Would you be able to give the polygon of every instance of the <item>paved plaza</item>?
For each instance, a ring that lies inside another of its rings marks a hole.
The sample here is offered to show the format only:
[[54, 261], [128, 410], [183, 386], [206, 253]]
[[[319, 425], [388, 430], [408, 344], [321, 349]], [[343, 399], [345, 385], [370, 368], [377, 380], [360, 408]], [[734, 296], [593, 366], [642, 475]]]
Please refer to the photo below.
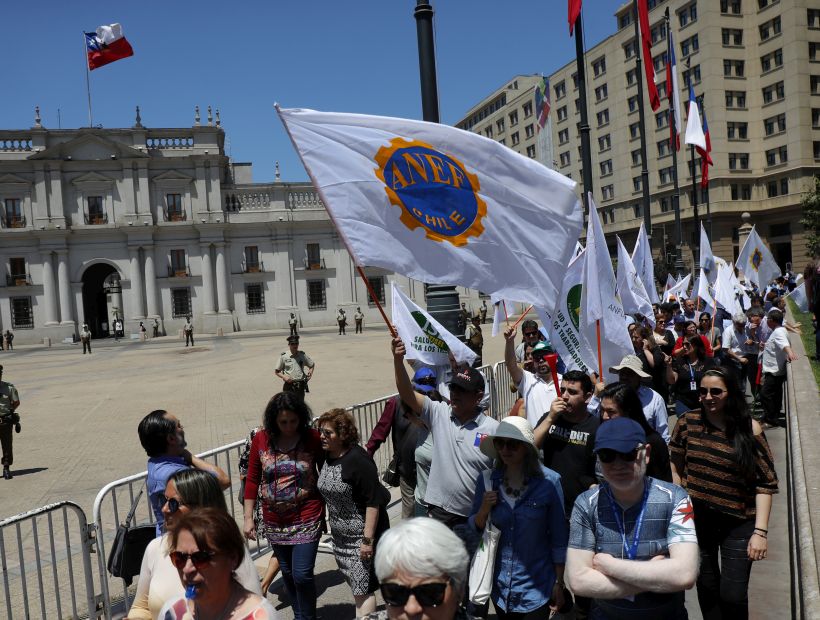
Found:
[[[285, 332], [236, 333], [228, 337], [198, 336], [193, 349], [171, 336], [147, 342], [122, 341], [94, 342], [93, 354], [83, 356], [81, 346], [60, 344], [52, 347], [19, 347], [13, 352], [0, 353], [5, 378], [15, 384], [20, 392], [23, 432], [15, 437], [14, 480], [0, 482], [0, 519], [65, 498], [77, 502], [90, 517], [94, 497], [106, 483], [145, 470], [146, 457], [135, 432], [139, 420], [152, 409], [164, 408], [181, 417], [191, 451], [200, 452], [244, 438], [250, 428], [259, 424], [265, 403], [282, 385], [272, 372], [280, 353], [286, 349]], [[371, 326], [361, 335], [338, 336], [331, 328], [303, 331], [301, 346], [318, 364], [308, 399], [315, 413], [377, 398], [395, 391], [388, 331], [381, 326]], [[756, 618], [768, 618], [789, 609], [789, 553], [786, 523], [785, 430], [775, 429], [767, 432], [774, 454], [782, 492], [775, 499], [770, 528], [771, 557], [753, 568], [750, 593]], [[322, 619], [353, 618], [352, 597], [329, 552], [320, 552], [316, 567]], [[490, 325], [485, 325], [485, 363], [502, 359], [503, 337], [489, 338]], [[280, 607], [283, 620], [293, 617], [282, 598], [281, 580], [275, 581], [270, 597]], [[686, 595], [691, 618], [700, 618], [694, 590]], [[393, 522], [400, 516], [396, 489], [390, 513]], [[257, 561], [261, 571], [267, 560]]]

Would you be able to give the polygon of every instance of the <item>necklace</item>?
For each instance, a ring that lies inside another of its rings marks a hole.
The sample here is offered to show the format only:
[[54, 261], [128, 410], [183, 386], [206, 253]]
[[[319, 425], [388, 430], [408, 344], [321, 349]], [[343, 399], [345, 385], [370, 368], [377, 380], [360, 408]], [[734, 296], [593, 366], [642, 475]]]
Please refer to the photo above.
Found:
[[522, 481], [521, 486], [517, 488], [513, 488], [510, 483], [506, 476], [503, 479], [504, 489], [507, 494], [512, 497], [518, 499], [525, 490], [528, 484], [528, 480], [526, 478]]

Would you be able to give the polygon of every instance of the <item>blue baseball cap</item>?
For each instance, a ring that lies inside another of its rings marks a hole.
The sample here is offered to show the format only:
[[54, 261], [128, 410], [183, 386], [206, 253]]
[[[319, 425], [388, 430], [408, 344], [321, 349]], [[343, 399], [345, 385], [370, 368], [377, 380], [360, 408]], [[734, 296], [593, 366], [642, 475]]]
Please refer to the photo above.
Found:
[[601, 424], [596, 432], [594, 451], [596, 453], [603, 449], [610, 449], [622, 453], [629, 453], [640, 445], [646, 444], [646, 435], [641, 425], [629, 418], [623, 417], [618, 417]]
[[427, 367], [423, 367], [416, 371], [413, 377], [412, 382], [413, 387], [416, 391], [428, 394], [436, 389], [436, 373], [431, 369]]

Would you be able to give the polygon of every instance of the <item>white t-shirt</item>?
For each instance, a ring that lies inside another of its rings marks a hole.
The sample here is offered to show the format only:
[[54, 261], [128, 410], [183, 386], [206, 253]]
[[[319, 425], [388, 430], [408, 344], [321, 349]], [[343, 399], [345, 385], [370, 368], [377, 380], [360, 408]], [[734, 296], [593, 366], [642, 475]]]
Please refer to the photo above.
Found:
[[787, 355], [785, 351], [785, 347], [790, 347], [790, 342], [785, 327], [780, 326], [771, 332], [767, 340], [763, 351], [762, 360], [762, 369], [763, 373], [770, 373], [776, 375], [783, 375], [787, 371], [785, 366], [787, 359]]
[[[548, 412], [551, 405], [558, 395], [555, 387], [551, 381], [548, 383], [536, 375], [526, 370], [522, 370], [522, 378], [518, 388], [519, 393], [524, 400], [526, 409], [527, 419], [534, 428], [542, 417]], [[562, 379], [559, 374], [559, 381]]]

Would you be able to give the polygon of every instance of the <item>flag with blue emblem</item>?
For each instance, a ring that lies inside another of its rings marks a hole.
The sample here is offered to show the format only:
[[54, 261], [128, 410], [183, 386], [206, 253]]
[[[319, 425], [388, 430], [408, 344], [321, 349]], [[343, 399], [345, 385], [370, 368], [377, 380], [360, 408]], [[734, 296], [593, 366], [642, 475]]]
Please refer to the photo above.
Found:
[[738, 255], [736, 266], [742, 271], [747, 281], [752, 282], [762, 289], [777, 277], [781, 275], [781, 271], [768, 247], [764, 244], [756, 230], [754, 226]]
[[583, 224], [581, 204], [575, 193], [575, 182], [488, 138], [445, 125], [414, 120], [276, 107], [312, 181], [356, 265], [381, 267], [428, 283], [459, 285], [542, 307], [552, 307]]

